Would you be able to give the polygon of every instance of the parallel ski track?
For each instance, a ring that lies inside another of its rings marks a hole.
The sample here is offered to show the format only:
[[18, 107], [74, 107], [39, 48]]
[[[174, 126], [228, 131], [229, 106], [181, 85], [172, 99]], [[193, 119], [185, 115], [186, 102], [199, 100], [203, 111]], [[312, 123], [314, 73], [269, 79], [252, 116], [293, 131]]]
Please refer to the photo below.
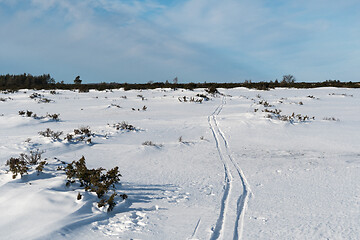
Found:
[[[251, 193], [250, 185], [248, 183], [242, 170], [234, 160], [231, 155], [229, 143], [221, 129], [216, 118], [221, 112], [226, 102], [226, 97], [224, 96], [221, 103], [208, 118], [208, 122], [213, 135], [220, 159], [223, 165], [225, 178], [224, 181], [224, 192], [221, 201], [220, 213], [210, 239], [212, 240], [219, 239], [224, 239], [224, 234], [226, 234], [226, 239], [230, 239], [229, 237], [230, 233], [224, 231], [233, 228], [232, 237], [233, 240], [237, 240], [242, 238], [245, 212]], [[235, 219], [231, 219], [234, 209], [229, 209], [229, 205], [236, 205], [236, 215]], [[235, 192], [238, 188], [242, 188], [242, 192], [240, 195]]]

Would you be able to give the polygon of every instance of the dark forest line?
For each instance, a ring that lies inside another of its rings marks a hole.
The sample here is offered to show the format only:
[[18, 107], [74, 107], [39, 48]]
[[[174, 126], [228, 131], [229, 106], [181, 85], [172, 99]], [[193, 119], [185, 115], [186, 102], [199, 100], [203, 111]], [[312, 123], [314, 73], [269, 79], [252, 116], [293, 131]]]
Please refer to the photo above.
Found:
[[242, 87], [261, 90], [267, 90], [278, 87], [293, 88], [306, 88], [329, 87], [356, 88], [360, 88], [360, 82], [342, 82], [338, 80], [328, 80], [321, 82], [296, 82], [294, 77], [291, 75], [284, 75], [282, 81], [273, 81], [265, 82], [267, 81], [255, 82], [247, 81], [240, 83], [192, 83], [194, 82], [187, 83], [167, 82], [129, 83], [104, 83], [82, 84], [79, 76], [74, 80], [74, 84], [68, 84], [61, 82], [57, 82], [48, 74], [36, 76], [30, 74], [12, 75], [8, 74], [6, 75], [0, 75], [0, 90], [8, 90], [31, 89], [59, 89], [70, 90], [77, 89], [81, 92], [86, 92], [90, 89], [100, 90], [125, 88], [123, 90], [140, 89], [170, 88], [174, 89], [178, 88], [189, 89], [191, 90], [197, 88], [229, 88]]

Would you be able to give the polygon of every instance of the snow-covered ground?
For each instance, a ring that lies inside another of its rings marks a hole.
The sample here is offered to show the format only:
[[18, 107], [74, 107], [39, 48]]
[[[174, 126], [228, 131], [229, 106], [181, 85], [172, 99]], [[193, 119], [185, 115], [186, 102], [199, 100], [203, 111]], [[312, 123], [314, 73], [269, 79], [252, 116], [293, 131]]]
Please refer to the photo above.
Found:
[[[16, 93], [0, 94], [0, 239], [246, 239], [360, 239], [360, 90], [354, 89], [321, 88], [315, 89], [279, 89], [264, 91], [237, 88], [233, 89], [219, 89], [221, 94], [212, 97], [201, 88], [193, 91], [164, 89], [138, 91], [134, 90], [92, 91], [85, 93], [57, 90], [55, 95], [45, 91], [22, 90]], [[65, 187], [66, 175], [57, 167], [79, 160], [83, 155], [89, 168], [102, 167], [108, 169], [119, 166], [122, 177], [118, 192], [128, 194], [127, 200], [115, 199], [118, 203], [111, 213], [98, 208], [96, 195], [73, 186]], [[42, 173], [38, 174], [33, 170], [21, 178], [12, 179], [12, 175], [5, 164], [8, 159], [37, 149], [44, 152], [41, 157], [49, 162]], [[74, 142], [64, 140], [67, 133], [73, 133], [74, 129], [88, 126], [93, 133], [90, 144], [84, 141]], [[40, 136], [38, 132], [48, 129], [64, 132], [58, 140]], [[136, 127], [136, 131], [116, 129], [112, 125], [124, 121]], [[197, 94], [207, 94], [210, 99], [201, 103], [189, 101], [191, 97], [198, 99]], [[36, 112], [38, 118], [18, 115], [20, 110]], [[60, 113], [60, 122], [44, 117], [48, 114]], [[294, 111], [294, 116], [289, 122], [277, 119], [291, 116]], [[51, 99], [49, 103], [39, 102], [43, 98]], [[41, 97], [29, 98], [36, 91]], [[149, 140], [156, 146], [142, 145]], [[78, 192], [83, 193], [83, 199], [77, 200]], [[277, 115], [275, 108], [283, 111]]]

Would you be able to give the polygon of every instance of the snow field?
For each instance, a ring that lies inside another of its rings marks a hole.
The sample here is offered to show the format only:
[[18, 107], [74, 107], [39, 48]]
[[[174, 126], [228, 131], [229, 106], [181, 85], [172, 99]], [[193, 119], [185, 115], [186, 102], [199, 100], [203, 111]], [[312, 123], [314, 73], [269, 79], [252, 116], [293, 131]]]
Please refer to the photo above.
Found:
[[[316, 89], [278, 89], [265, 91], [237, 89], [218, 89], [223, 95], [211, 96], [209, 101], [199, 103], [178, 101], [179, 96], [193, 97], [197, 94], [207, 94], [202, 88], [194, 91], [163, 89], [136, 91], [113, 90], [100, 92], [92, 90], [88, 93], [57, 90], [58, 94], [53, 95], [46, 91], [22, 90], [13, 94], [0, 93], [4, 97], [12, 98], [0, 104], [0, 239], [7, 239], [328, 239], [359, 239], [360, 188], [358, 184], [360, 176], [360, 152], [358, 146], [360, 139], [360, 97], [359, 90], [353, 89], [320, 88]], [[127, 194], [129, 198], [120, 202], [110, 214], [96, 207], [97, 197], [83, 191], [84, 199], [75, 200], [79, 190], [65, 187], [66, 175], [55, 170], [62, 161], [68, 163], [79, 159], [84, 155], [89, 168], [103, 167], [109, 169], [119, 165], [122, 176], [119, 191]], [[49, 163], [40, 175], [33, 172], [13, 180], [5, 165], [7, 159], [35, 149], [45, 150], [43, 157], [48, 159]], [[300, 114], [316, 118], [301, 122], [288, 122], [266, 118], [265, 109], [281, 109], [283, 115]], [[93, 133], [90, 144], [83, 142], [71, 143], [63, 139], [67, 134], [83, 126], [89, 126]], [[17, 112], [21, 110], [29, 110], [41, 116], [60, 112], [60, 121], [22, 117]], [[47, 128], [64, 133], [59, 141], [38, 135]], [[136, 127], [137, 131], [118, 130], [110, 126], [124, 121]], [[41, 103], [28, 97], [35, 92], [54, 101], [48, 103]], [[144, 146], [144, 141], [150, 141], [158, 146]], [[267, 101], [272, 107], [259, 104], [261, 100]]]

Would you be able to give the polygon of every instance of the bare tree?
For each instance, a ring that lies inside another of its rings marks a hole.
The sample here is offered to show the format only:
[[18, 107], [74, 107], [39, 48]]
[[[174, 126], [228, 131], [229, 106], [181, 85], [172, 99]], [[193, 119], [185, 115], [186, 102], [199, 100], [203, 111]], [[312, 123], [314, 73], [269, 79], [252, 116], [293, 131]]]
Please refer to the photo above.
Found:
[[286, 84], [293, 83], [296, 81], [296, 80], [294, 76], [290, 74], [286, 75], [283, 75], [282, 83], [288, 83]]

